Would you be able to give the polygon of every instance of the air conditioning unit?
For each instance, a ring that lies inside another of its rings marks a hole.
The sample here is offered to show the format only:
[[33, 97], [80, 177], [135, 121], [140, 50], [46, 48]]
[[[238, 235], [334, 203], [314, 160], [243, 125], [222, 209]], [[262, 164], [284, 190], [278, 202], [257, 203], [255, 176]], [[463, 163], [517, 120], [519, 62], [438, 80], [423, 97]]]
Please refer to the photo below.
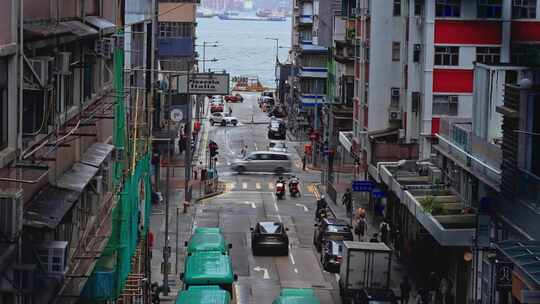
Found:
[[399, 97], [400, 95], [400, 89], [396, 88], [392, 88], [391, 91], [391, 96], [394, 97]]
[[36, 73], [38, 78], [40, 78], [38, 80], [43, 87], [47, 86], [51, 78], [52, 68], [52, 66], [54, 59], [53, 57], [36, 57], [29, 59], [30, 64]]
[[0, 231], [2, 235], [9, 239], [13, 240], [19, 235], [22, 230], [23, 217], [23, 194], [22, 190], [18, 189], [8, 189], [0, 191]]
[[401, 112], [401, 110], [392, 108], [389, 111], [389, 120], [392, 121], [401, 121], [402, 117]]
[[443, 183], [442, 178], [442, 171], [438, 168], [433, 166], [429, 166], [428, 169], [428, 177], [429, 181], [433, 184], [438, 184]]
[[56, 54], [55, 63], [56, 61], [56, 68], [59, 74], [65, 75], [69, 75], [70, 73], [70, 65], [71, 53], [69, 52], [60, 52]]
[[62, 278], [67, 270], [68, 262], [68, 242], [64, 241], [35, 241], [32, 245], [35, 252], [39, 258], [42, 266], [47, 274], [57, 276]]

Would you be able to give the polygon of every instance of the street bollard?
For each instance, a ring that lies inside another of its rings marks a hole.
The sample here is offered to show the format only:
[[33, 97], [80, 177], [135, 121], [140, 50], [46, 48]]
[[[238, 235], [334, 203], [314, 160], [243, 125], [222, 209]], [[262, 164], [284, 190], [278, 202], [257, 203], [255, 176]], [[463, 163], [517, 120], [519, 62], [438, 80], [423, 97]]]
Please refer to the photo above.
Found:
[[190, 205], [190, 203], [186, 201], [184, 201], [183, 204], [183, 213], [186, 214]]

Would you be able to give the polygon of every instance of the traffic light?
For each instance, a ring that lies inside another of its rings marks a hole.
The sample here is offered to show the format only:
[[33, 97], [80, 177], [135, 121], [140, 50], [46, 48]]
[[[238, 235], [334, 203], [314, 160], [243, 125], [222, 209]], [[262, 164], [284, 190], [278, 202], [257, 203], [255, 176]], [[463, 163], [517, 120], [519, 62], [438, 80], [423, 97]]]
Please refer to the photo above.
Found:
[[218, 153], [218, 145], [214, 141], [210, 141], [208, 145], [208, 146], [210, 153], [210, 157], [215, 157]]

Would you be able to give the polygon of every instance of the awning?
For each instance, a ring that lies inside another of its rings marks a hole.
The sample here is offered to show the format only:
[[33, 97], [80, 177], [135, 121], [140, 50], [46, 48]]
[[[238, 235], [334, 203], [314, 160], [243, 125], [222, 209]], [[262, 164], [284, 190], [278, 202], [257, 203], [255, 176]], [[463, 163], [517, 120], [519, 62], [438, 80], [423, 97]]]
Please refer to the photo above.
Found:
[[540, 241], [522, 241], [510, 240], [497, 243], [496, 247], [500, 250], [500, 252], [504, 255], [523, 273], [539, 287], [540, 287]]
[[62, 220], [66, 213], [70, 210], [81, 194], [81, 192], [50, 186], [44, 190], [34, 199], [30, 202], [27, 208], [25, 208], [23, 219], [23, 224], [30, 227], [55, 229]]
[[399, 133], [399, 131], [400, 127], [390, 127], [385, 129], [372, 131], [368, 132], [368, 135], [370, 139], [375, 139], [391, 135], [395, 135]]
[[61, 188], [79, 192], [82, 192], [87, 185], [99, 170], [96, 167], [80, 163], [76, 163], [72, 168], [67, 171], [57, 180], [56, 185], [59, 188]]
[[60, 23], [31, 23], [23, 25], [24, 31], [29, 33], [33, 35], [45, 37], [54, 36], [56, 35], [67, 34], [71, 32], [69, 27], [64, 24]]
[[114, 148], [114, 146], [109, 144], [101, 143], [94, 143], [86, 150], [81, 159], [81, 163], [92, 166], [96, 167], [100, 167], [103, 162], [107, 158]]
[[101, 31], [104, 34], [110, 34], [114, 33], [116, 26], [115, 24], [105, 19], [95, 16], [88, 16], [84, 18], [84, 21], [94, 27]]
[[79, 21], [70, 21], [60, 22], [60, 23], [68, 28], [70, 32], [74, 34], [79, 37], [83, 37], [91, 35], [97, 35], [99, 32], [93, 28]]

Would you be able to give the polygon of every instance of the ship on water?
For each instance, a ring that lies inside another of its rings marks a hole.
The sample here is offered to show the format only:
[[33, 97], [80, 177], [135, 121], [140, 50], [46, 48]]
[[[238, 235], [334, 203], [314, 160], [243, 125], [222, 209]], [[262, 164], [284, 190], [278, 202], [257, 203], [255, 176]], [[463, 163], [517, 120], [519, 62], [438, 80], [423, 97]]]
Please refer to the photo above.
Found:
[[198, 6], [196, 14], [197, 18], [212, 18], [216, 16], [216, 14], [213, 10], [199, 7]]

